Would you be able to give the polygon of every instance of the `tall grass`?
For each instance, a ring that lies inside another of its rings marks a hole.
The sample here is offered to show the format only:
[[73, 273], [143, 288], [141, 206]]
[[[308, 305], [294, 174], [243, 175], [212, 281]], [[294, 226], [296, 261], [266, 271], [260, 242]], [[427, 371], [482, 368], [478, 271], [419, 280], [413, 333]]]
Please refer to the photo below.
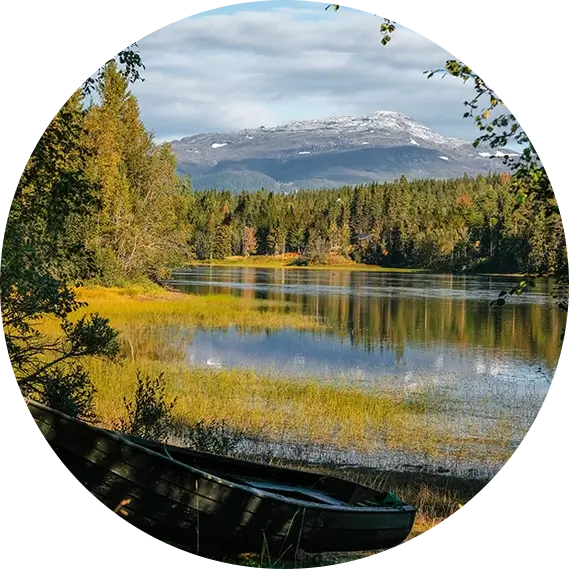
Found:
[[[249, 369], [216, 369], [192, 367], [186, 360], [185, 348], [197, 328], [225, 328], [231, 325], [243, 330], [290, 328], [305, 330], [325, 330], [324, 325], [313, 317], [287, 312], [287, 304], [226, 296], [192, 296], [152, 288], [133, 287], [125, 289], [83, 288], [78, 291], [79, 298], [89, 304], [87, 309], [109, 318], [112, 326], [119, 330], [123, 349], [123, 359], [114, 363], [91, 359], [86, 365], [98, 391], [95, 402], [97, 413], [104, 424], [111, 426], [124, 411], [123, 398], [135, 393], [137, 373], [152, 377], [164, 374], [167, 396], [178, 400], [173, 413], [179, 425], [203, 424], [222, 421], [235, 431], [253, 439], [286, 444], [302, 442], [312, 445], [372, 453], [409, 453], [426, 463], [435, 463], [440, 460], [505, 462], [512, 452], [512, 432], [506, 417], [499, 427], [485, 432], [477, 424], [449, 418], [447, 396], [428, 384], [412, 393], [387, 387], [371, 388], [319, 378], [296, 378], [268, 375]], [[57, 332], [54, 321], [45, 321], [44, 328], [49, 335]]]
[[120, 330], [128, 327], [144, 325], [148, 328], [157, 327], [164, 328], [169, 326], [188, 327], [221, 328], [232, 326], [243, 329], [256, 330], [290, 328], [305, 330], [325, 329], [323, 325], [317, 318], [292, 312], [287, 304], [280, 301], [274, 301], [234, 297], [225, 295], [190, 295], [158, 289], [145, 289], [141, 287], [119, 288], [82, 288], [77, 291], [79, 299], [88, 303], [89, 312], [99, 312], [111, 320], [111, 324]]
[[[319, 447], [367, 453], [403, 452], [421, 456], [424, 463], [437, 463], [437, 459], [474, 460], [487, 460], [490, 441], [484, 436], [474, 436], [462, 443], [451, 429], [446, 429], [444, 419], [428, 404], [431, 396], [428, 390], [415, 394], [412, 398], [391, 390], [364, 390], [352, 386], [324, 383], [319, 379], [305, 379], [301, 380], [263, 375], [253, 370], [239, 369], [220, 370], [188, 367], [180, 363], [170, 364], [146, 359], [135, 362], [125, 360], [116, 364], [92, 360], [88, 364], [88, 369], [98, 391], [95, 410], [103, 424], [111, 427], [124, 410], [123, 397], [136, 389], [136, 372], [151, 376], [164, 373], [167, 399], [178, 398], [173, 413], [174, 419], [182, 428], [200, 422], [205, 426], [221, 421], [239, 435], [269, 443], [313, 445]], [[504, 454], [492, 458], [504, 462], [512, 452], [504, 448]]]

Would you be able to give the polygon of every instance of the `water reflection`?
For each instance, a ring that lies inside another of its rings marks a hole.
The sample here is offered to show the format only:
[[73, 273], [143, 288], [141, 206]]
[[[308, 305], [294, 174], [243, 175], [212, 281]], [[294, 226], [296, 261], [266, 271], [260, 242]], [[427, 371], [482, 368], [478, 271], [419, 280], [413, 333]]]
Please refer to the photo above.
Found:
[[[176, 275], [171, 283], [183, 292], [204, 295], [228, 295], [272, 301], [267, 310], [317, 316], [326, 324], [327, 331], [269, 330], [253, 332], [234, 327], [224, 330], [199, 329], [194, 331], [191, 342], [185, 348], [189, 364], [216, 369], [231, 367], [255, 369], [268, 374], [290, 378], [317, 377], [322, 381], [343, 382], [370, 390], [390, 388], [397, 395], [413, 398], [428, 397], [430, 428], [453, 434], [459, 447], [468, 437], [481, 440], [493, 432], [496, 448], [514, 450], [541, 407], [542, 396], [547, 392], [561, 352], [558, 337], [569, 321], [553, 304], [550, 298], [552, 283], [544, 281], [529, 293], [509, 299], [504, 307], [491, 307], [490, 302], [503, 289], [517, 285], [517, 279], [464, 276], [287, 269], [263, 269], [232, 267], [196, 267]], [[345, 454], [344, 459], [365, 464], [394, 459], [397, 453], [378, 450], [370, 456]], [[498, 469], [490, 449], [482, 462], [464, 458], [461, 468]], [[302, 449], [283, 439], [278, 447], [281, 454], [302, 455]], [[442, 465], [458, 460], [450, 450]], [[428, 459], [412, 456], [412, 463]], [[411, 459], [405, 450], [402, 463]], [[307, 457], [312, 457], [315, 450], [311, 448]], [[331, 457], [337, 451], [327, 449]]]
[[503, 308], [491, 307], [490, 302], [500, 290], [517, 284], [516, 278], [398, 273], [386, 273], [291, 269], [264, 269], [233, 267], [195, 267], [177, 274], [171, 283], [182, 291], [199, 295], [221, 294], [271, 300], [270, 310], [317, 316], [327, 325], [328, 332], [270, 331], [254, 334], [233, 328], [226, 331], [198, 331], [187, 351], [191, 363], [213, 367], [253, 367], [290, 373], [326, 376], [333, 374], [368, 381], [380, 374], [392, 374], [409, 378], [418, 373], [462, 374], [469, 377], [487, 376], [510, 381], [543, 379], [543, 371], [550, 377], [553, 373], [559, 357], [565, 314], [555, 307], [549, 296], [551, 283], [543, 281], [529, 293], [513, 298]]

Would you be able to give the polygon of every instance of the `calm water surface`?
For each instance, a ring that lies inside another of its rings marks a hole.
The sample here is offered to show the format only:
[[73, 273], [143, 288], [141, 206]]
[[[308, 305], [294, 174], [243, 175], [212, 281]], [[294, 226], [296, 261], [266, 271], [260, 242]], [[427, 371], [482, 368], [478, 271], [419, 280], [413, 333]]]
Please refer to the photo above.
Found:
[[[176, 274], [171, 284], [183, 292], [201, 295], [223, 295], [270, 300], [267, 310], [294, 313], [315, 317], [324, 325], [322, 330], [310, 332], [291, 329], [246, 331], [234, 327], [224, 330], [196, 329], [183, 346], [189, 365], [214, 368], [252, 368], [277, 377], [316, 377], [324, 381], [354, 384], [363, 389], [390, 388], [411, 396], [419, 392], [434, 398], [431, 427], [449, 433], [461, 449], [474, 449], [462, 459], [442, 446], [432, 467], [459, 474], [490, 476], [502, 467], [504, 454], [513, 452], [526, 433], [543, 402], [559, 358], [565, 314], [555, 306], [550, 297], [552, 283], [541, 281], [529, 292], [510, 299], [503, 308], [489, 306], [501, 290], [517, 285], [516, 278], [297, 269], [268, 269], [233, 267], [194, 267]], [[298, 441], [270, 444], [245, 441], [243, 450], [310, 461], [370, 466], [376, 468], [428, 468], [433, 456], [379, 448], [368, 454], [302, 444]], [[489, 433], [500, 433], [505, 420], [512, 430], [492, 441], [483, 438]]]
[[507, 305], [501, 308], [489, 306], [500, 290], [513, 286], [518, 282], [516, 278], [297, 269], [268, 269], [233, 267], [194, 267], [176, 274], [170, 283], [183, 292], [202, 295], [227, 295], [272, 300], [271, 309], [316, 316], [326, 325], [326, 331], [268, 330], [261, 332], [244, 332], [234, 328], [222, 331], [197, 330], [187, 348], [187, 359], [193, 365], [216, 367], [244, 367], [296, 376], [315, 376], [368, 383], [393, 381], [410, 388], [424, 382], [490, 385], [497, 382], [540, 385], [546, 390], [558, 360], [565, 314], [556, 307], [549, 296], [551, 284], [544, 280], [528, 293], [509, 299]]

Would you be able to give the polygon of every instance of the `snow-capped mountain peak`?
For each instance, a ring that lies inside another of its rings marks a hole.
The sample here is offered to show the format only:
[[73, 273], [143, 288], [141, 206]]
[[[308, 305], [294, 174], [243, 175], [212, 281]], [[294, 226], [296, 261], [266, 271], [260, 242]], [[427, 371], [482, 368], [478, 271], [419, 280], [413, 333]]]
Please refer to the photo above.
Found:
[[[412, 118], [394, 111], [380, 110], [363, 116], [336, 116], [290, 122], [280, 126], [251, 128], [239, 131], [200, 134], [173, 141], [172, 146], [177, 156], [180, 172], [192, 175], [196, 187], [228, 187], [232, 189], [257, 189], [258, 185], [275, 189], [282, 187], [323, 187], [349, 183], [391, 179], [403, 175], [410, 177], [452, 177], [467, 174], [474, 175], [500, 169], [501, 160], [488, 160], [492, 153], [480, 148], [476, 151], [468, 141], [443, 136]], [[234, 184], [236, 178], [243, 180], [242, 184]]]

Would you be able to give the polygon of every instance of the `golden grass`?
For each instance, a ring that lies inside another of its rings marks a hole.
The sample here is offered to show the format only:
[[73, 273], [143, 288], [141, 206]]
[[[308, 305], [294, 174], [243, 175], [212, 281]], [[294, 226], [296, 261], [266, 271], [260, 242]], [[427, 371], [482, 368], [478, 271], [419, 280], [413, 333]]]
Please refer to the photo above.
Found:
[[[85, 363], [97, 388], [96, 409], [103, 423], [110, 427], [124, 412], [124, 398], [133, 396], [138, 371], [154, 377], [164, 372], [168, 397], [179, 397], [174, 413], [181, 423], [224, 421], [236, 431], [276, 442], [302, 442], [344, 449], [355, 449], [372, 452], [379, 449], [411, 452], [429, 459], [454, 458], [459, 462], [469, 459], [488, 459], [490, 447], [496, 455], [495, 459], [505, 461], [511, 453], [507, 446], [494, 438], [504, 438], [504, 433], [480, 433], [474, 428], [467, 438], [458, 436], [444, 420], [444, 401], [434, 387], [427, 386], [413, 394], [383, 388], [372, 391], [345, 383], [341, 384], [316, 378], [300, 379], [270, 376], [251, 370], [241, 369], [218, 370], [190, 367], [185, 358], [185, 349], [197, 328], [225, 328], [232, 326], [245, 330], [288, 328], [324, 331], [324, 325], [313, 317], [287, 312], [282, 303], [226, 296], [193, 296], [153, 288], [131, 287], [126, 289], [83, 288], [78, 290], [78, 298], [89, 303], [76, 316], [87, 310], [109, 318], [112, 326], [119, 331], [123, 349], [122, 361], [114, 363], [93, 359]], [[56, 322], [46, 321], [43, 326], [46, 333], [57, 334]]]
[[315, 317], [294, 313], [288, 305], [279, 301], [274, 301], [218, 295], [192, 295], [158, 289], [154, 290], [141, 287], [117, 288], [92, 287], [77, 289], [78, 299], [87, 302], [89, 312], [98, 312], [111, 320], [111, 324], [121, 331], [123, 327], [142, 324], [159, 327], [177, 326], [213, 328], [225, 328], [233, 325], [238, 328], [259, 330], [266, 329], [293, 328], [301, 330], [315, 330], [324, 328], [321, 322]]
[[[86, 365], [98, 391], [95, 401], [96, 411], [103, 425], [111, 427], [124, 412], [124, 396], [131, 397], [135, 389], [137, 372], [154, 377], [163, 372], [166, 383], [166, 395], [169, 400], [177, 397], [173, 418], [181, 425], [190, 425], [201, 420], [207, 422], [224, 421], [230, 429], [249, 437], [277, 443], [304, 443], [322, 447], [366, 452], [389, 451], [412, 452], [431, 460], [455, 458], [459, 463], [463, 460], [484, 460], [489, 455], [485, 437], [474, 438], [461, 454], [454, 455], [452, 445], [457, 443], [455, 433], [444, 429], [444, 421], [429, 407], [430, 391], [414, 394], [413, 398], [388, 390], [367, 391], [351, 386], [323, 382], [319, 379], [295, 379], [267, 376], [252, 370], [237, 369], [219, 370], [189, 367], [179, 363], [170, 364], [145, 358], [133, 362], [127, 359], [115, 364], [93, 359]], [[512, 451], [504, 451], [504, 455], [494, 458], [506, 461]]]
[[225, 421], [231, 428], [249, 435], [277, 442], [303, 441], [349, 449], [374, 450], [381, 441], [391, 447], [407, 439], [406, 433], [409, 424], [425, 423], [415, 401], [411, 401], [389, 392], [366, 392], [347, 385], [336, 385], [315, 379], [296, 380], [283, 378], [268, 377], [251, 370], [215, 370], [199, 368], [189, 368], [180, 363], [170, 364], [145, 358], [134, 362], [126, 360], [116, 365], [92, 359], [88, 364], [88, 369], [97, 388], [96, 411], [104, 424], [111, 425], [124, 408], [123, 397], [134, 392], [137, 371], [153, 376], [163, 372], [167, 383], [167, 398], [178, 397], [175, 409], [175, 419], [183, 424], [190, 424], [199, 420], [212, 421], [216, 420]]
[[266, 255], [251, 256], [247, 257], [241, 256], [233, 256], [222, 259], [218, 259], [203, 261], [194, 261], [193, 265], [216, 266], [224, 266], [268, 268], [276, 268], [326, 270], [367, 271], [370, 272], [401, 272], [405, 273], [414, 272], [421, 272], [421, 269], [403, 268], [391, 268], [359, 263], [340, 257], [332, 258], [330, 263], [319, 265], [299, 266], [291, 264], [299, 255], [292, 253], [274, 256]]

